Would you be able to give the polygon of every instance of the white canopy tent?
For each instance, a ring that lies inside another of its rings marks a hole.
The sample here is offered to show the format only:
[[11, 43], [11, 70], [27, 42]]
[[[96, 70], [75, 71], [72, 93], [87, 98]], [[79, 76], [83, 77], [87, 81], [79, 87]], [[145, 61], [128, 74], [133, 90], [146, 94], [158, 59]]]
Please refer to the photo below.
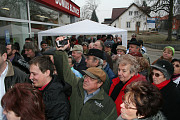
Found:
[[109, 26], [102, 24], [89, 20], [85, 20], [78, 22], [74, 23], [59, 27], [51, 29], [44, 31], [38, 32], [38, 39], [39, 45], [42, 40], [42, 36], [52, 36], [69, 35], [100, 35], [117, 34], [118, 36], [122, 36], [122, 44], [123, 46], [127, 46], [127, 30], [117, 28]]

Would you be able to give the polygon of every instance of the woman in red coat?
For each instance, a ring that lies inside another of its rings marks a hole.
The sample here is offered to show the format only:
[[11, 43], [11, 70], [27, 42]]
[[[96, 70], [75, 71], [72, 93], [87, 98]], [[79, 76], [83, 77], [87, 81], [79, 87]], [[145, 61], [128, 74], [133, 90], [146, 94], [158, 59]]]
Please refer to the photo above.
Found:
[[110, 88], [109, 95], [115, 102], [117, 110], [118, 115], [120, 115], [120, 111], [121, 107], [120, 106], [122, 103], [122, 98], [124, 95], [124, 91], [127, 85], [131, 83], [131, 82], [143, 80], [142, 81], [146, 80], [144, 79], [146, 78], [142, 76], [137, 73], [139, 69], [139, 65], [135, 57], [128, 54], [121, 56], [119, 60], [118, 73], [118, 77], [112, 80], [113, 83], [112, 83]]

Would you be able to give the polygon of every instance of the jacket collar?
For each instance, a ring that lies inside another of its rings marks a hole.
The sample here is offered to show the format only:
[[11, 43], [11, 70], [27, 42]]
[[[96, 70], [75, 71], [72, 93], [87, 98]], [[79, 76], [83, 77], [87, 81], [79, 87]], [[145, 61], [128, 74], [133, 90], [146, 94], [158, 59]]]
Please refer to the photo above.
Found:
[[8, 65], [8, 70], [6, 76], [6, 77], [11, 76], [15, 75], [14, 74], [14, 69], [12, 63], [8, 60], [7, 59]]

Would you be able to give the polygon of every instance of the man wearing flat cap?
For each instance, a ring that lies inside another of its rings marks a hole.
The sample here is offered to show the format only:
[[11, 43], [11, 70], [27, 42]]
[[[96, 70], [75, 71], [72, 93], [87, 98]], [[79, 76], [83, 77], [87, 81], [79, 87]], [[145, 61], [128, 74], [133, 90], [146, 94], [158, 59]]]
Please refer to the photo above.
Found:
[[56, 68], [59, 77], [63, 77], [64, 80], [72, 86], [72, 93], [70, 97], [71, 111], [70, 116], [70, 120], [115, 120], [117, 117], [117, 113], [115, 104], [112, 100], [104, 91], [101, 87], [105, 81], [106, 80], [106, 76], [105, 72], [101, 69], [96, 67], [91, 67], [86, 70], [83, 70], [85, 74], [83, 78], [77, 78], [73, 73], [70, 68], [68, 64], [68, 58], [66, 53], [64, 50], [66, 49], [67, 45], [65, 45], [65, 46], [61, 48], [57, 48], [57, 50], [54, 55], [54, 61]]
[[83, 55], [83, 47], [80, 45], [74, 45], [73, 49], [72, 50], [72, 55], [76, 62], [74, 65], [74, 69], [75, 69], [81, 73], [83, 75], [84, 75], [84, 71], [83, 73], [82, 70], [86, 70], [87, 69], [86, 65], [85, 58]]
[[106, 62], [105, 53], [105, 52], [98, 49], [90, 49], [87, 55], [86, 59], [85, 63], [86, 61], [86, 65], [88, 68], [93, 67], [98, 67], [105, 71], [107, 75], [105, 83], [103, 85], [103, 89], [104, 89], [106, 93], [108, 93], [110, 88], [110, 84], [113, 78], [114, 80], [115, 76], [113, 72], [109, 66], [110, 65]]

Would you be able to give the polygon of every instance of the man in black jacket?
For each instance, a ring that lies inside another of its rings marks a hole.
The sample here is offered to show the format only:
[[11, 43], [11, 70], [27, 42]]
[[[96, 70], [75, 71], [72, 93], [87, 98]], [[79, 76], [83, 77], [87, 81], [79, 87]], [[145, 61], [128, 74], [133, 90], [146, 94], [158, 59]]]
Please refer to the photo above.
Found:
[[17, 67], [21, 70], [27, 73], [28, 75], [29, 73], [29, 64], [24, 60], [23, 56], [22, 56], [19, 54], [17, 46], [14, 44], [8, 44], [6, 47], [7, 51], [8, 59], [11, 61], [12, 65]]
[[[14, 84], [18, 83], [22, 83], [26, 82], [31, 83], [30, 79], [29, 81], [29, 76], [25, 73], [17, 68], [11, 65], [13, 64], [8, 60], [7, 59], [7, 53], [6, 46], [1, 44], [0, 45], [0, 82], [1, 80], [0, 89], [0, 100], [2, 97], [8, 89], [12, 87]], [[2, 116], [3, 109], [4, 108], [0, 107], [0, 120], [3, 119], [4, 116]]]
[[29, 64], [30, 64], [30, 78], [32, 81], [34, 86], [36, 87], [42, 92], [44, 104], [45, 104], [45, 115], [47, 120], [67, 120], [69, 119], [70, 109], [70, 105], [66, 95], [65, 95], [63, 87], [62, 82], [56, 75], [53, 75], [54, 67], [54, 65], [50, 59], [49, 56], [39, 56], [32, 59]]

